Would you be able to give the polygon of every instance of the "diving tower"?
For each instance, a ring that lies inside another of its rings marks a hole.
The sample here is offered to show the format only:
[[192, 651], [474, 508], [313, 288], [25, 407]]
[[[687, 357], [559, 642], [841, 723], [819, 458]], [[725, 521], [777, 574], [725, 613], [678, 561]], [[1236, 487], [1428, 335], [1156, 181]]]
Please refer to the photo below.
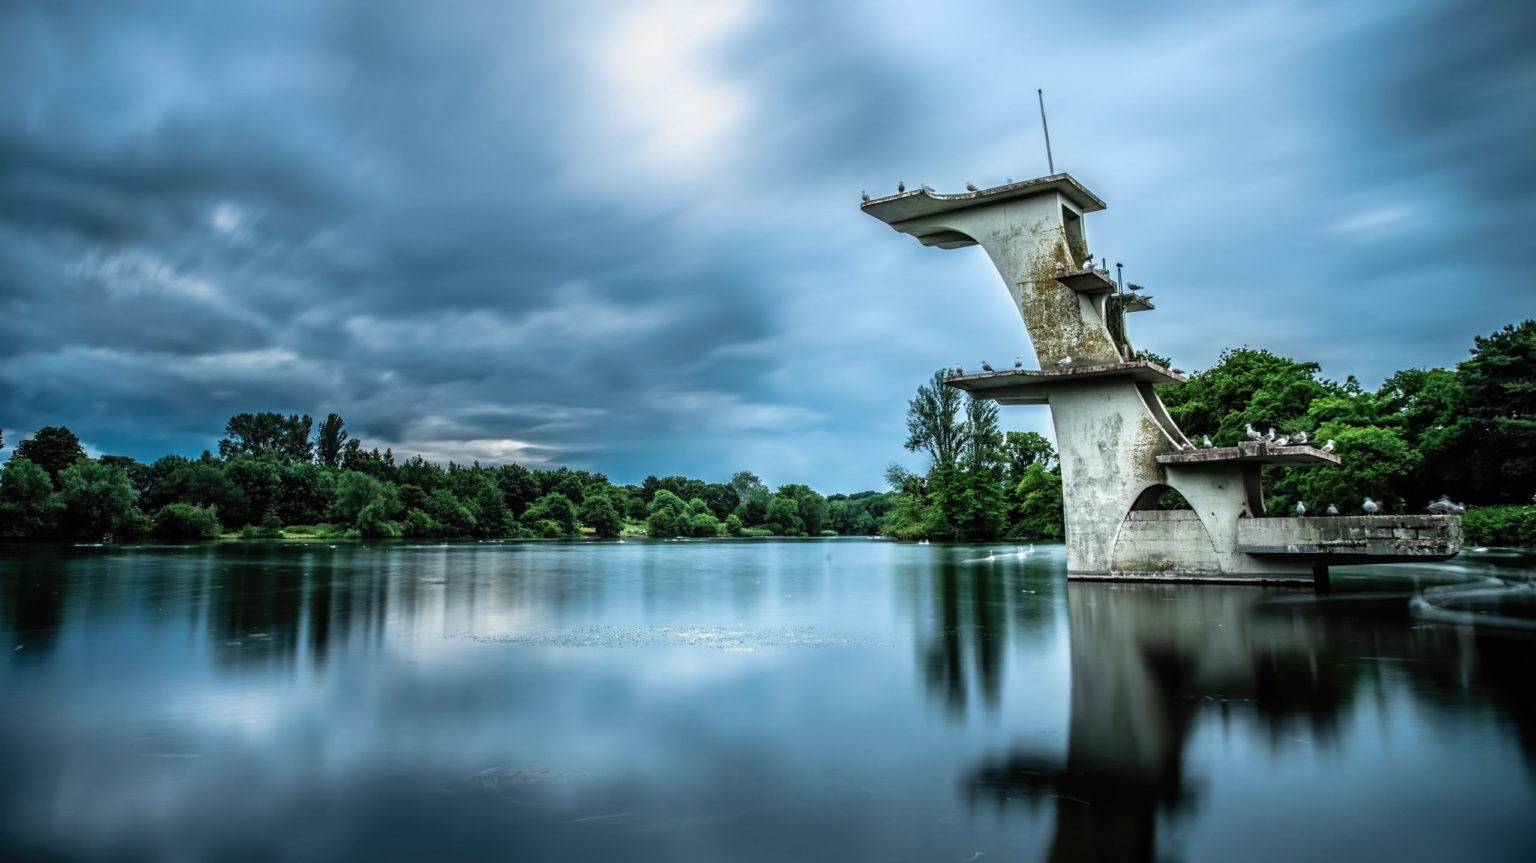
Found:
[[[940, 194], [921, 188], [863, 202], [863, 211], [927, 246], [950, 250], [980, 245], [994, 264], [1022, 317], [1041, 368], [953, 376], [946, 382], [977, 399], [991, 399], [1002, 405], [1049, 405], [1061, 460], [1069, 578], [1305, 582], [1325, 577], [1329, 565], [1444, 560], [1458, 553], [1463, 541], [1457, 516], [1359, 516], [1324, 518], [1272, 518], [1265, 511], [1259, 471], [1267, 463], [1299, 468], [1340, 463], [1338, 457], [1312, 446], [1280, 447], [1260, 442], [1197, 450], [1164, 408], [1155, 387], [1184, 383], [1183, 375], [1137, 357], [1124, 328], [1127, 313], [1154, 310], [1149, 297], [1125, 292], [1089, 259], [1084, 216], [1107, 208], [1102, 200], [1065, 172], [1036, 179], [958, 194]], [[1190, 510], [1160, 510], [1156, 501], [1171, 488], [1191, 504]]]

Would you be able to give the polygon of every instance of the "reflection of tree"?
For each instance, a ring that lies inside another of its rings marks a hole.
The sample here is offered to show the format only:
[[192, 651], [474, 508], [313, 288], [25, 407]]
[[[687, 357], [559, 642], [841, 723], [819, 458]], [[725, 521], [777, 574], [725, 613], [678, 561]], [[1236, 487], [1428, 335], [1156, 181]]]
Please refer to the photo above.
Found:
[[7, 556], [12, 558], [8, 571], [0, 572], [0, 604], [9, 619], [8, 627], [14, 635], [13, 640], [23, 646], [20, 651], [9, 643], [4, 649], [19, 661], [30, 661], [44, 657], [52, 650], [63, 622], [65, 599], [71, 588], [70, 569], [61, 549], [49, 545], [30, 548], [20, 547], [7, 550]]
[[1304, 595], [1281, 596], [1257, 587], [1240, 587], [1074, 583], [1068, 588], [1072, 681], [1070, 738], [1065, 762], [1020, 748], [974, 767], [964, 778], [972, 801], [990, 799], [1000, 807], [1016, 799], [1034, 807], [1047, 800], [1056, 806], [1056, 830], [1049, 860], [1150, 861], [1156, 859], [1158, 821], [1189, 813], [1196, 797], [1183, 770], [1183, 751], [1203, 712], [1226, 721], [1246, 715], [1259, 724], [1276, 749], [1302, 723], [1321, 744], [1335, 741], [1342, 717], [1362, 690], [1383, 686], [1392, 675], [1412, 674], [1419, 697], [1457, 701], [1491, 699], [1515, 721], [1528, 760], [1536, 749], [1536, 698], [1529, 684], [1530, 641], [1484, 634], [1469, 642], [1450, 630], [1412, 628], [1403, 594], [1315, 603]]
[[[933, 615], [931, 631], [920, 636], [920, 668], [931, 696], [957, 718], [964, 716], [974, 692], [990, 711], [999, 704], [1008, 638], [1040, 634], [1049, 623], [1054, 610], [1048, 592], [1052, 582], [1047, 568], [1032, 565], [1028, 557], [1018, 556], [1016, 547], [981, 548], [958, 546], [934, 554], [934, 568], [928, 573]], [[1024, 584], [1032, 585], [1030, 593], [1025, 593]]]

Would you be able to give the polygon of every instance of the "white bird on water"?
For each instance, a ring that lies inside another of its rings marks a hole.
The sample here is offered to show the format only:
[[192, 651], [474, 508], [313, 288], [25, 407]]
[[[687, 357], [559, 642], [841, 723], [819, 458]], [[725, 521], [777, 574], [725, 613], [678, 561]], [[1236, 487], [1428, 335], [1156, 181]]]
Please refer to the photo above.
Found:
[[1368, 514], [1377, 514], [1380, 510], [1380, 505], [1367, 495], [1362, 504], [1362, 510]]
[[1209, 449], [1213, 448], [1213, 443], [1208, 435], [1202, 435], [1202, 448]]
[[1070, 366], [1073, 360], [1069, 355], [1056, 361], [1056, 367], [1063, 368]]
[[1303, 502], [1297, 501], [1295, 508], [1296, 517], [1304, 517], [1306, 514], [1306, 508]]
[[981, 361], [981, 368], [986, 372], [991, 372], [995, 371], [986, 360]]

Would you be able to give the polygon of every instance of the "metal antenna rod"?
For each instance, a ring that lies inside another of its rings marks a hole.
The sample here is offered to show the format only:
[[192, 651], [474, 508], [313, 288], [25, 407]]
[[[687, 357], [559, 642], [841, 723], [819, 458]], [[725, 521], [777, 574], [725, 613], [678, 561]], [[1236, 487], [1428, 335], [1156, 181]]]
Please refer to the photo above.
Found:
[[1048, 160], [1049, 173], [1055, 175], [1053, 158], [1050, 143], [1048, 125], [1046, 119], [1046, 114], [1043, 101], [1043, 89], [1037, 89], [1037, 95], [1039, 102]]

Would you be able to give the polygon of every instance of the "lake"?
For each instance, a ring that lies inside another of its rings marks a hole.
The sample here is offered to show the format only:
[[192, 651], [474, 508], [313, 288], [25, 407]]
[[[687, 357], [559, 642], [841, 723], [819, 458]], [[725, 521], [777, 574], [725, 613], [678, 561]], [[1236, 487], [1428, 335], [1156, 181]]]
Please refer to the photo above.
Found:
[[1061, 545], [914, 545], [845, 539], [823, 541], [540, 543], [228, 543], [175, 547], [0, 547], [0, 858], [11, 860], [983, 861], [1536, 860], [1536, 635], [1530, 628], [1535, 557], [1494, 551], [1441, 564], [1335, 570], [1332, 593], [1246, 586], [1067, 583]]

